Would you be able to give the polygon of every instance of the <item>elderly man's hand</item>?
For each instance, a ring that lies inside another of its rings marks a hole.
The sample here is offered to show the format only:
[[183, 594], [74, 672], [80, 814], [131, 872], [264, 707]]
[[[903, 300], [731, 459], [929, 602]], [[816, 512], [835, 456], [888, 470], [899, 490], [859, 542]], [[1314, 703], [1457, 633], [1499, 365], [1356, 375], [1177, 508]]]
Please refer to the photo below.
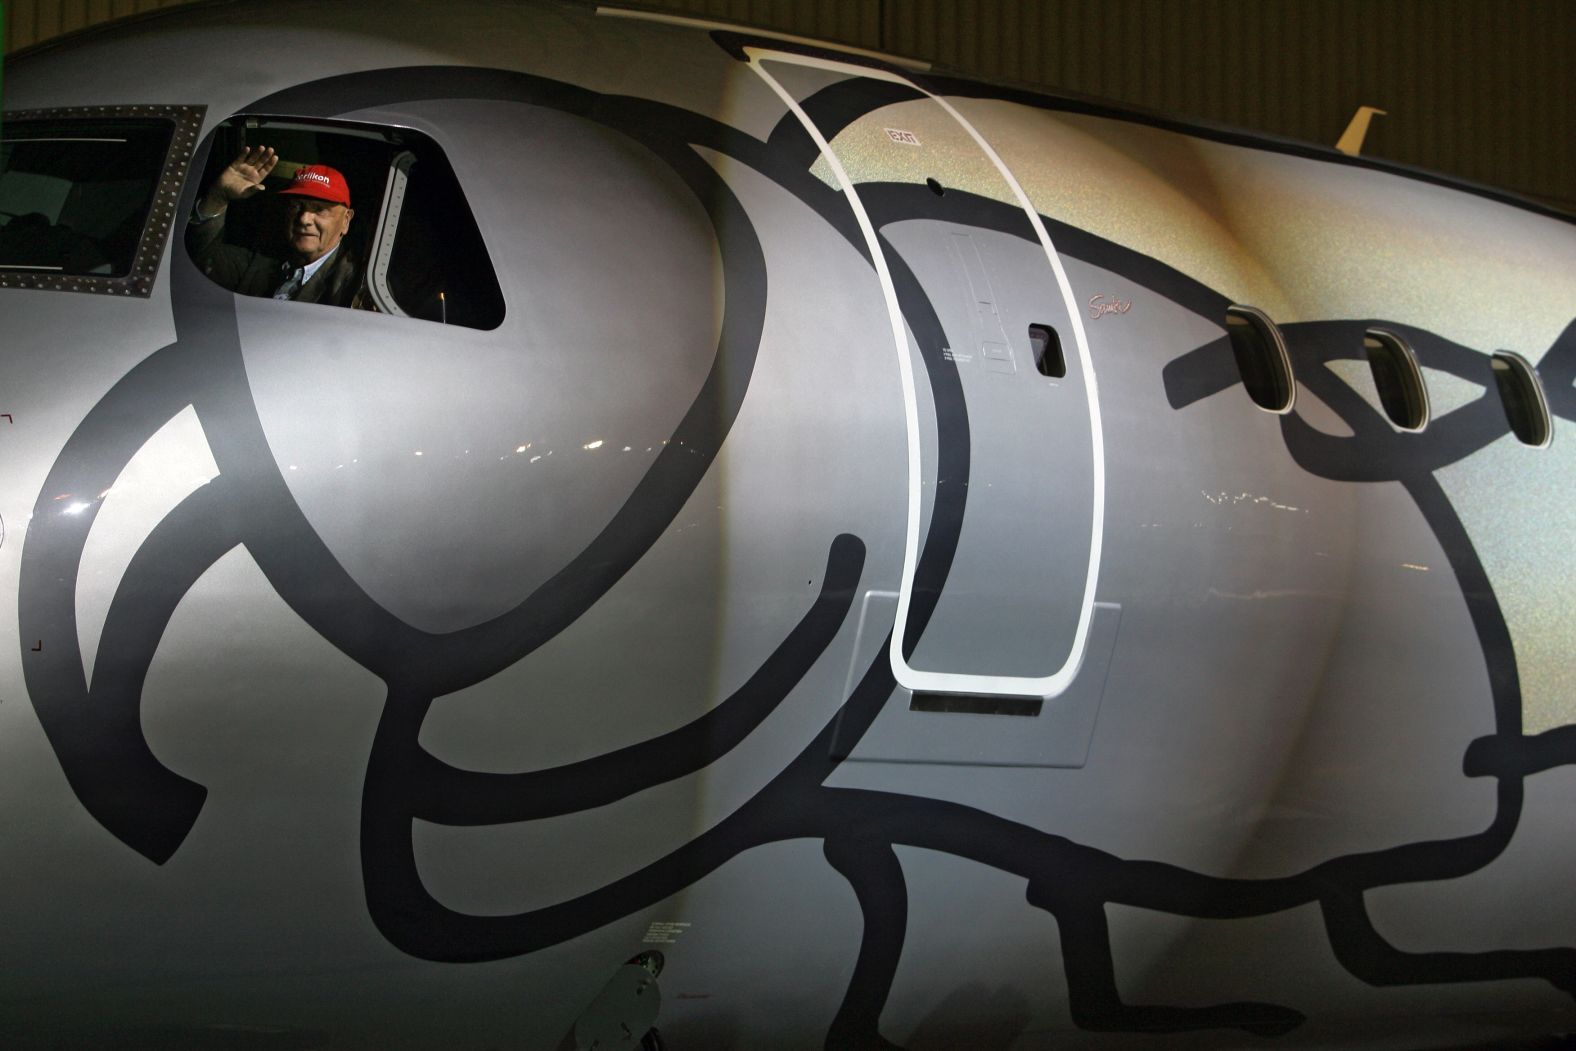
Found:
[[203, 211], [210, 214], [223, 210], [231, 202], [251, 197], [262, 189], [266, 178], [278, 163], [276, 152], [271, 147], [253, 146], [242, 150], [237, 156], [219, 175], [205, 196]]

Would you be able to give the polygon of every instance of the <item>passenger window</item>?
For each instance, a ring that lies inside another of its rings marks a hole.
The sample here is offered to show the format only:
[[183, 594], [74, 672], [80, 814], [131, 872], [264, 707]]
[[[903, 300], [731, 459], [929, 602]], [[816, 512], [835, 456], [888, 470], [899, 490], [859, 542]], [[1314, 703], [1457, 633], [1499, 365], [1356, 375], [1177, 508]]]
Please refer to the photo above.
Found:
[[1266, 411], [1278, 414], [1289, 413], [1294, 406], [1295, 388], [1289, 356], [1282, 335], [1267, 315], [1253, 307], [1237, 305], [1227, 309], [1226, 328], [1244, 387], [1255, 404]]
[[0, 138], [0, 287], [24, 287], [148, 296], [173, 218], [175, 194], [195, 140], [200, 112], [193, 107], [137, 106], [109, 108], [81, 108], [8, 114]]
[[[198, 202], [228, 165], [246, 151], [268, 146], [278, 159], [259, 193], [230, 202], [221, 219], [204, 217], [201, 203], [187, 230], [187, 244], [195, 262], [217, 282], [240, 294], [328, 303], [480, 329], [497, 328], [504, 315], [503, 297], [479, 229], [450, 165], [435, 142], [415, 130], [342, 122], [312, 122], [264, 116], [241, 116], [219, 126]], [[313, 261], [314, 240], [300, 238], [302, 209], [319, 209], [328, 216], [324, 239], [339, 238], [314, 274], [297, 273], [297, 266]]]
[[1544, 392], [1531, 365], [1521, 356], [1508, 351], [1499, 351], [1493, 355], [1491, 362], [1502, 404], [1512, 432], [1524, 444], [1540, 448], [1548, 447], [1552, 439], [1552, 421]]
[[1408, 432], [1419, 432], [1425, 428], [1430, 418], [1430, 408], [1427, 390], [1413, 352], [1404, 339], [1395, 333], [1381, 329], [1370, 329], [1365, 333], [1364, 349], [1381, 404], [1387, 416], [1398, 429]]

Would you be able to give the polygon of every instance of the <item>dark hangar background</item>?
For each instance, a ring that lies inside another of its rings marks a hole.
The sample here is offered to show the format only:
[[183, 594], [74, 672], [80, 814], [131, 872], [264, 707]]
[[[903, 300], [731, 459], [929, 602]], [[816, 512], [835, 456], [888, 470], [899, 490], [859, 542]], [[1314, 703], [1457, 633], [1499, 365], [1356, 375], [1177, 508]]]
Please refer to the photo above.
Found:
[[[622, 6], [742, 23], [927, 60], [941, 70], [1059, 93], [1091, 96], [1188, 119], [1333, 146], [1359, 105], [1372, 105], [1388, 112], [1372, 122], [1362, 153], [1461, 177], [1576, 211], [1576, 2], [1568, 0], [798, 0], [663, 0]], [[5, 53], [111, 19], [195, 0], [2, 0], [4, 9]]]

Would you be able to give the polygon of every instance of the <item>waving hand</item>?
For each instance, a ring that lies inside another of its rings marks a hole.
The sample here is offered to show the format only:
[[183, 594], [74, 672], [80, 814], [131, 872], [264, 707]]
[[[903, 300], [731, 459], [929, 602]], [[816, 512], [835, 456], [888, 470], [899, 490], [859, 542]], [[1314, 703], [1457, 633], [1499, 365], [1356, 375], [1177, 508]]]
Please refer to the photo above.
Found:
[[204, 211], [211, 213], [222, 211], [229, 203], [253, 196], [263, 188], [264, 181], [278, 163], [278, 157], [273, 147], [253, 146], [241, 150], [237, 156], [219, 175], [207, 192], [204, 203]]

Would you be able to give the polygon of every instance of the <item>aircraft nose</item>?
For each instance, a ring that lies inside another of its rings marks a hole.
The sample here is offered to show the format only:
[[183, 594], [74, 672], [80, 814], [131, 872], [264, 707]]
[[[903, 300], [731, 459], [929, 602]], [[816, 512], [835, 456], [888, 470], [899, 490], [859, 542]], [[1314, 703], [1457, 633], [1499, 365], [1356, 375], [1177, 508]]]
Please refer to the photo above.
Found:
[[[358, 583], [389, 611], [417, 628], [442, 633], [480, 623], [511, 609], [572, 562], [618, 516], [688, 414], [717, 360], [724, 299], [718, 242], [700, 200], [676, 178], [647, 160], [621, 167], [608, 165], [609, 133], [577, 118], [554, 115], [532, 132], [536, 174], [532, 193], [469, 200], [482, 229], [530, 230], [530, 236], [490, 238], [487, 247], [509, 310], [501, 327], [488, 331], [358, 311], [269, 311], [267, 323], [243, 327], [242, 355], [277, 468], [315, 529]], [[298, 244], [323, 241], [322, 227], [304, 216], [295, 226]], [[462, 286], [444, 289], [450, 310], [473, 290]], [[238, 301], [242, 314], [268, 305]], [[508, 145], [491, 140], [488, 150], [507, 153]]]

